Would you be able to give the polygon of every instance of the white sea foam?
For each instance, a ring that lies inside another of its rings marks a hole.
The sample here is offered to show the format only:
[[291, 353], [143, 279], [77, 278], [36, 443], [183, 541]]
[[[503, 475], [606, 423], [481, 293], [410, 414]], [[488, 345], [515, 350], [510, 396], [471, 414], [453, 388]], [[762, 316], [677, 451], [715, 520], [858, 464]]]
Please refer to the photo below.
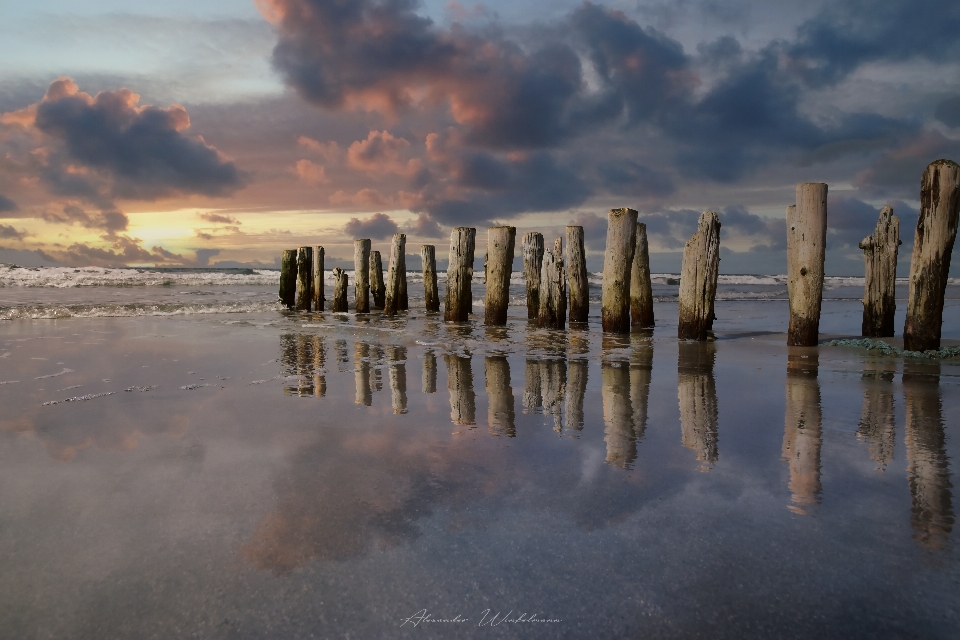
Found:
[[167, 286], [279, 285], [279, 271], [271, 270], [160, 270], [147, 269], [87, 267], [81, 268], [53, 267], [29, 268], [6, 265], [0, 268], [0, 286], [48, 287], [63, 288], [94, 286], [121, 287], [138, 286]]
[[136, 304], [64, 305], [30, 305], [6, 308], [0, 308], [0, 320], [47, 319], [113, 317], [167, 316], [203, 314], [238, 313], [252, 313], [278, 311], [284, 307], [276, 302], [242, 302], [234, 303], [224, 302], [206, 305], [196, 304]]

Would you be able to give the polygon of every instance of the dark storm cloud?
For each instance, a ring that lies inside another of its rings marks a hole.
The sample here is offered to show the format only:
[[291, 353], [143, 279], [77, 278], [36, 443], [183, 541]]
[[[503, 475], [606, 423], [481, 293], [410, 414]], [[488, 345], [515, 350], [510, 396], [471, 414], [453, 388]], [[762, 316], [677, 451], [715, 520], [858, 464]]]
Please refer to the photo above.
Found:
[[65, 205], [60, 212], [46, 211], [40, 214], [41, 219], [49, 223], [58, 224], [78, 224], [86, 228], [104, 230], [110, 235], [127, 229], [129, 221], [127, 216], [123, 212], [115, 210], [108, 210], [95, 214], [88, 213], [76, 205]]
[[222, 252], [218, 249], [200, 248], [195, 250], [196, 262], [197, 266], [208, 266], [210, 258], [217, 256]]
[[61, 262], [68, 265], [118, 266], [141, 262], [158, 263], [172, 262], [178, 264], [189, 263], [178, 254], [174, 254], [158, 246], [153, 247], [149, 252], [138, 244], [139, 240], [126, 236], [114, 236], [112, 240], [112, 248], [108, 249], [91, 246], [85, 243], [75, 243], [71, 245], [63, 252]]
[[943, 123], [951, 127], [960, 127], [960, 95], [956, 95], [945, 99], [938, 103], [935, 112], [935, 117]]
[[9, 225], [0, 224], [0, 239], [12, 239], [21, 240], [28, 234], [24, 231], [15, 229], [13, 226]]
[[0, 213], [5, 212], [17, 211], [19, 208], [17, 204], [12, 200], [6, 197], [2, 194], [0, 194]]
[[399, 228], [395, 221], [388, 215], [381, 213], [377, 213], [365, 219], [353, 218], [344, 225], [344, 232], [349, 235], [355, 238], [368, 238], [376, 240], [383, 240], [392, 237], [395, 233], [399, 232]]
[[919, 193], [922, 174], [928, 165], [938, 158], [960, 158], [960, 141], [948, 138], [935, 131], [928, 131], [880, 154], [867, 169], [857, 175], [853, 183], [868, 195], [893, 196], [919, 200]]
[[668, 196], [676, 191], [676, 187], [672, 178], [667, 173], [647, 167], [632, 160], [627, 159], [611, 162], [603, 162], [597, 167], [603, 184], [611, 193], [641, 197], [651, 196], [656, 197]]
[[[873, 233], [881, 209], [856, 198], [828, 196], [828, 248], [857, 248], [860, 241]], [[906, 249], [902, 248], [901, 253], [912, 250], [912, 241], [916, 226], [919, 212], [902, 201], [892, 201], [888, 203], [893, 209], [893, 213], [900, 218], [900, 237]]]

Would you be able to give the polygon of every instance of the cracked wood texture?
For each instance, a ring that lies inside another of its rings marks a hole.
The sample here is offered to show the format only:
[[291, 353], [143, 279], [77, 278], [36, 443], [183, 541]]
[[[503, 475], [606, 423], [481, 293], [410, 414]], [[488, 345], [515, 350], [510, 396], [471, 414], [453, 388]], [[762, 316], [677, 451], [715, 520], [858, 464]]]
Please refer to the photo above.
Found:
[[375, 309], [384, 309], [385, 303], [385, 288], [383, 274], [382, 260], [380, 251], [371, 251], [370, 264], [370, 282], [371, 292], [373, 299], [373, 305]]
[[539, 312], [540, 275], [544, 251], [544, 242], [542, 234], [537, 232], [529, 232], [522, 237], [522, 255], [526, 288], [526, 296], [528, 319], [536, 319]]
[[332, 274], [334, 282], [334, 296], [333, 300], [332, 311], [337, 312], [348, 312], [347, 294], [348, 286], [348, 275], [339, 267], [333, 269]]
[[296, 310], [303, 311], [311, 311], [312, 288], [312, 247], [300, 247], [297, 251], [297, 281]]
[[421, 250], [421, 256], [424, 285], [425, 290], [424, 295], [425, 307], [428, 312], [438, 312], [440, 308], [437, 280], [435, 249], [435, 245], [422, 245]]
[[515, 250], [516, 228], [511, 226], [498, 226], [488, 228], [487, 257], [485, 268], [486, 295], [485, 300], [485, 325], [494, 326], [506, 325], [509, 302], [509, 289]]
[[865, 289], [863, 302], [862, 337], [894, 337], [895, 293], [895, 285], [898, 249], [901, 242], [899, 236], [899, 218], [893, 215], [893, 210], [890, 206], [882, 208], [873, 235], [864, 238], [859, 244], [859, 248], [864, 251], [865, 273]]
[[458, 227], [452, 230], [451, 235], [447, 276], [444, 321], [467, 321], [471, 311], [472, 301], [472, 294], [471, 290], [476, 228]]
[[312, 296], [314, 309], [319, 312], [323, 310], [325, 301], [324, 294], [324, 266], [325, 250], [323, 246], [313, 246], [313, 277], [312, 277], [313, 291]]
[[540, 279], [541, 285], [539, 307], [537, 321], [538, 327], [543, 328], [563, 329], [565, 325], [566, 305], [566, 281], [561, 238], [557, 238], [553, 250], [544, 252]]
[[355, 272], [355, 307], [356, 313], [369, 313], [370, 309], [369, 298], [369, 264], [371, 241], [368, 239], [357, 239], [354, 243], [355, 252], [354, 256]]
[[602, 331], [613, 333], [630, 333], [630, 302], [629, 297], [632, 262], [634, 257], [636, 226], [638, 214], [636, 210], [624, 208], [610, 210], [608, 217], [608, 224], [602, 286]]
[[796, 186], [796, 205], [787, 208], [786, 220], [787, 238], [788, 293], [790, 310], [787, 344], [793, 346], [817, 346], [818, 339], [824, 277], [825, 246], [827, 225], [827, 198], [828, 186], [824, 183], [803, 183]]
[[904, 331], [904, 349], [922, 351], [940, 348], [943, 307], [952, 251], [956, 236], [960, 211], [960, 165], [950, 160], [941, 159], [933, 162], [925, 169], [921, 182], [921, 204], [911, 263], [906, 319]]
[[396, 315], [398, 311], [402, 309], [401, 302], [401, 281], [405, 279], [403, 271], [404, 265], [403, 257], [405, 253], [405, 246], [406, 236], [400, 232], [393, 235], [385, 298], [384, 315]]
[[704, 210], [698, 221], [698, 230], [685, 245], [681, 273], [679, 295], [679, 314], [678, 335], [679, 339], [704, 341], [712, 324], [712, 318], [719, 266], [719, 235], [721, 226], [718, 213]]
[[630, 296], [631, 310], [631, 321], [633, 326], [643, 328], [655, 327], [653, 308], [652, 284], [650, 275], [648, 245], [646, 227], [645, 223], [638, 223], [636, 228], [635, 243], [635, 250], [632, 267]]
[[565, 230], [566, 240], [566, 250], [565, 254], [569, 294], [569, 323], [584, 323], [588, 321], [589, 305], [589, 286], [586, 265], [584, 243], [584, 231], [582, 226], [567, 226]]
[[281, 274], [279, 296], [281, 303], [289, 309], [293, 309], [296, 302], [297, 264], [297, 250], [283, 250], [281, 260]]

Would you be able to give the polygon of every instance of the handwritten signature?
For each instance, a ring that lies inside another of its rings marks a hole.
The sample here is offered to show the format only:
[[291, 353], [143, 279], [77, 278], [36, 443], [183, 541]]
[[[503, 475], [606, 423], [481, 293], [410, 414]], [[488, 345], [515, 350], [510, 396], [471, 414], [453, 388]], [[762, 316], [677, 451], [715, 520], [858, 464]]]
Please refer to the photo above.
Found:
[[[513, 617], [513, 609], [504, 615], [499, 611], [493, 614], [491, 609], [486, 609], [481, 612], [480, 621], [476, 626], [480, 627], [485, 626], [494, 627], [504, 623], [512, 624], [523, 623], [560, 623], [561, 619], [545, 618], [541, 617], [537, 614], [523, 613]], [[401, 618], [401, 627], [410, 624], [414, 627], [424, 623], [467, 623], [472, 620], [459, 614], [451, 618], [447, 617], [436, 617], [426, 609], [422, 609], [412, 616], [405, 618]]]

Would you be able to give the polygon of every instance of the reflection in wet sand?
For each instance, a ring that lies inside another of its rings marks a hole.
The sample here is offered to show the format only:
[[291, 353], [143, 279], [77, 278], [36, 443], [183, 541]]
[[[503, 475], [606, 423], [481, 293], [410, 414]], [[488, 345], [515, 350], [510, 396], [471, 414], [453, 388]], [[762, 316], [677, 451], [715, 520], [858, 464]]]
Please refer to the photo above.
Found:
[[679, 345], [678, 366], [678, 393], [682, 438], [682, 444], [696, 452], [697, 460], [703, 463], [702, 470], [706, 470], [718, 460], [718, 405], [715, 379], [713, 373], [716, 349], [712, 342], [681, 341]]
[[339, 372], [345, 373], [349, 372], [349, 359], [348, 344], [346, 340], [342, 339], [335, 340], [335, 348], [337, 360], [337, 368]]
[[454, 424], [461, 425], [475, 425], [475, 396], [470, 356], [464, 357], [453, 354], [445, 354], [444, 358], [447, 370], [447, 387], [450, 394], [451, 418]]
[[372, 397], [370, 373], [370, 349], [368, 344], [360, 342], [356, 342], [354, 346], [355, 399], [355, 404], [369, 406], [372, 404]]
[[308, 396], [324, 397], [326, 391], [325, 366], [325, 350], [322, 340], [319, 336], [304, 334], [286, 334], [281, 336], [281, 355], [280, 359], [285, 377], [298, 377], [296, 386], [288, 385], [284, 387], [284, 394], [303, 397]]
[[905, 364], [902, 378], [906, 410], [905, 433], [908, 478], [912, 500], [911, 525], [915, 532], [914, 537], [925, 547], [932, 549], [941, 549], [945, 547], [954, 522], [949, 462], [945, 447], [945, 437], [938, 364]]
[[578, 431], [582, 430], [584, 423], [584, 412], [583, 407], [588, 378], [588, 360], [578, 358], [569, 360], [569, 374], [566, 387], [565, 408], [565, 420], [564, 425], [567, 430]]
[[552, 358], [540, 361], [541, 390], [544, 413], [552, 416], [554, 423], [554, 431], [562, 433], [562, 413], [567, 380], [567, 365], [566, 360]]
[[792, 496], [789, 510], [799, 514], [813, 514], [821, 499], [820, 462], [822, 441], [821, 436], [822, 416], [820, 388], [818, 378], [818, 348], [789, 347], [786, 386], [785, 430], [782, 454], [789, 464], [790, 476], [789, 486]]
[[605, 361], [601, 365], [601, 390], [605, 428], [605, 441], [607, 449], [606, 463], [622, 468], [629, 468], [637, 456], [636, 440], [633, 428], [633, 412], [630, 394], [630, 372], [628, 363], [620, 361]]
[[634, 341], [634, 352], [630, 361], [630, 378], [631, 402], [634, 414], [633, 422], [634, 430], [637, 440], [641, 440], [644, 436], [647, 424], [647, 412], [649, 397], [649, 391], [652, 373], [653, 345], [651, 339], [639, 339]]
[[530, 414], [541, 412], [543, 402], [541, 386], [540, 360], [528, 358], [525, 363], [525, 381], [524, 392], [522, 402], [524, 414]]
[[407, 351], [405, 347], [399, 346], [387, 346], [388, 361], [390, 362], [389, 371], [389, 380], [391, 392], [392, 406], [394, 414], [407, 414], [407, 380], [406, 365]]
[[488, 430], [493, 435], [508, 437], [516, 437], [514, 398], [510, 380], [510, 367], [506, 356], [500, 355], [485, 356], [484, 363], [486, 388], [488, 399]]
[[870, 458], [878, 463], [878, 468], [882, 470], [892, 461], [894, 452], [895, 428], [894, 400], [892, 386], [894, 370], [865, 369], [862, 375], [862, 384], [864, 388], [863, 405], [857, 435], [860, 440], [867, 442]]
[[437, 362], [435, 352], [431, 349], [427, 349], [424, 353], [423, 359], [422, 380], [422, 393], [435, 393], [437, 382]]

